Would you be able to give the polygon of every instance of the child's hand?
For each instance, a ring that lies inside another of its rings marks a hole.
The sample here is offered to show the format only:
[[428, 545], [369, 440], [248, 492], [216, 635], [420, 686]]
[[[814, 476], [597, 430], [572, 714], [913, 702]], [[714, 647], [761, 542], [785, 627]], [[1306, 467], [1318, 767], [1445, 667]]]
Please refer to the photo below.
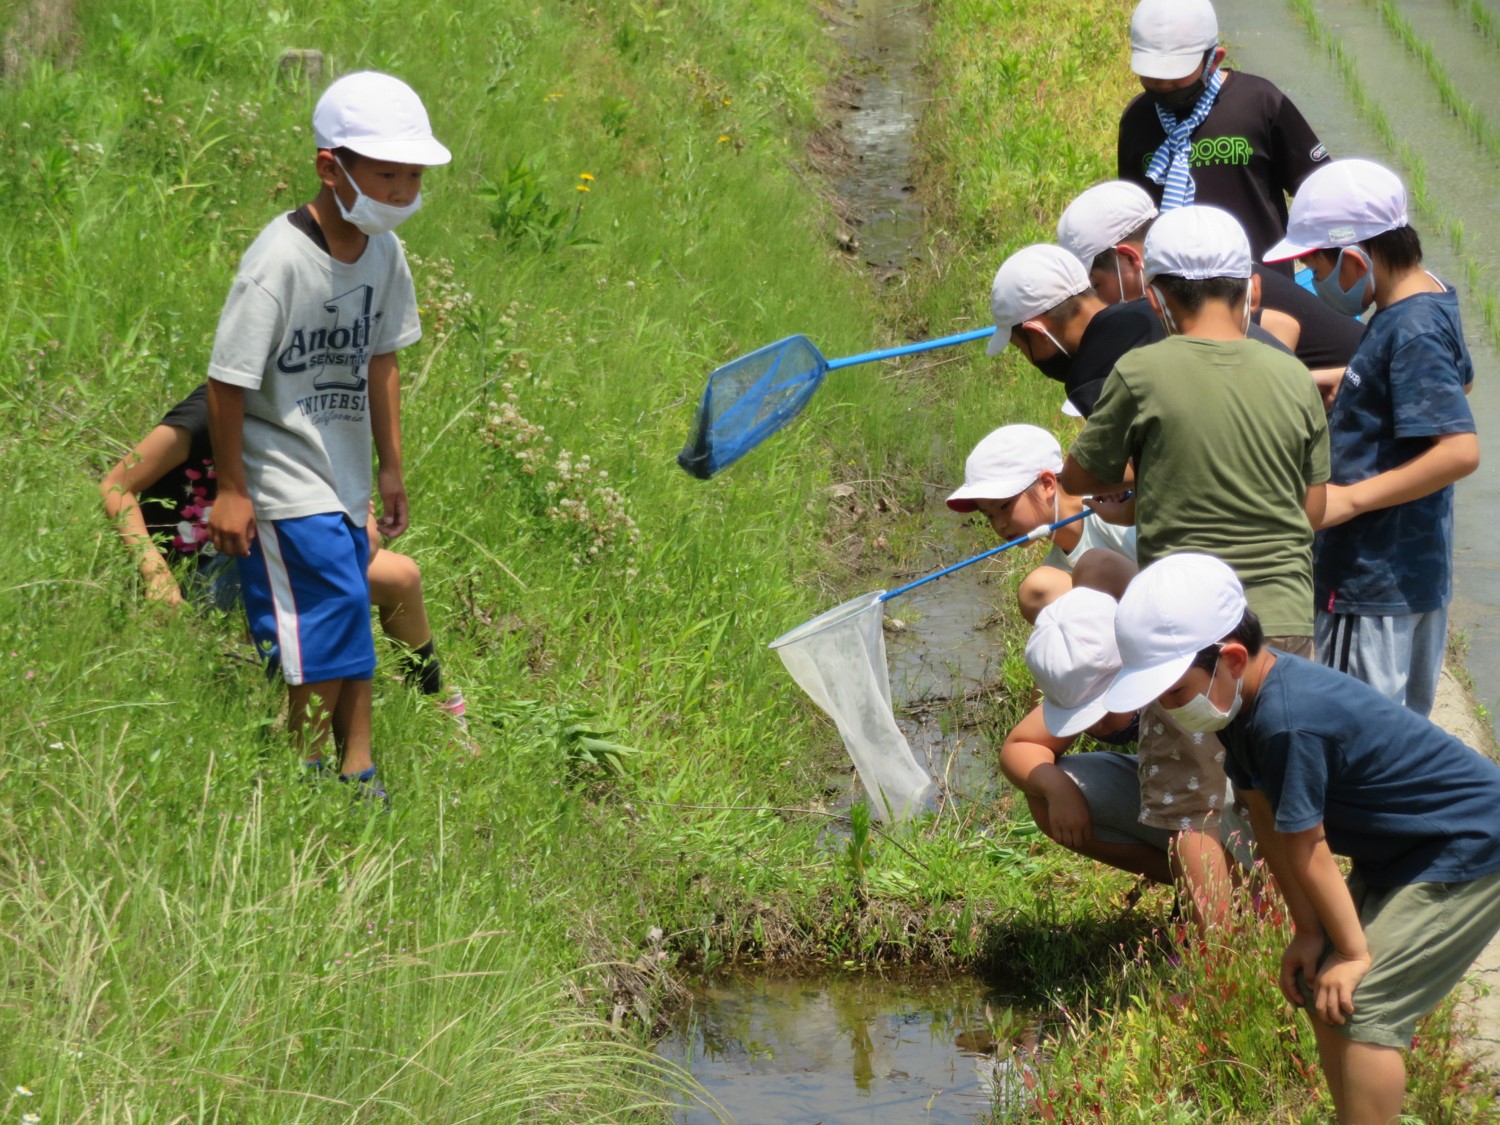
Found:
[[379, 487], [383, 513], [376, 521], [380, 533], [388, 539], [394, 539], [404, 532], [409, 524], [409, 514], [407, 494], [400, 474], [382, 469], [379, 475]]
[[1069, 779], [1066, 785], [1060, 784], [1049, 789], [1046, 794], [1047, 805], [1048, 835], [1056, 842], [1074, 851], [1092, 839], [1092, 822], [1087, 801], [1076, 784]]
[[1352, 501], [1350, 486], [1341, 486], [1330, 483], [1326, 486], [1325, 497], [1325, 505], [1323, 518], [1317, 530], [1338, 526], [1349, 521], [1358, 513]]
[[1136, 521], [1134, 494], [1128, 490], [1117, 494], [1099, 495], [1084, 498], [1084, 504], [1096, 513], [1097, 518], [1114, 525], [1133, 526]]
[[1346, 1018], [1354, 1012], [1353, 992], [1371, 967], [1371, 957], [1368, 952], [1359, 957], [1347, 957], [1335, 951], [1316, 978], [1316, 993], [1315, 1010], [1324, 1023], [1331, 1025], [1344, 1023]]
[[220, 553], [235, 557], [247, 557], [250, 552], [250, 545], [256, 535], [256, 524], [253, 504], [249, 497], [241, 493], [224, 491], [222, 484], [210, 514], [209, 525], [210, 536], [215, 547]]
[[1305, 999], [1296, 984], [1296, 974], [1300, 970], [1305, 982], [1312, 982], [1316, 980], [1318, 964], [1325, 942], [1322, 932], [1305, 934], [1300, 932], [1295, 935], [1282, 956], [1279, 983], [1283, 996], [1296, 1007], [1302, 1007]]

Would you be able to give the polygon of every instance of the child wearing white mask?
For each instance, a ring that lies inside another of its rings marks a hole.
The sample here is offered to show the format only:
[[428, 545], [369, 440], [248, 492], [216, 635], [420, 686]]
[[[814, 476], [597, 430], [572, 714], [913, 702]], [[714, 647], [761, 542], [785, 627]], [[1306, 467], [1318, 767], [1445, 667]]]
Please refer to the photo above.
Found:
[[1343, 313], [1357, 315], [1373, 302], [1374, 314], [1341, 382], [1329, 416], [1331, 476], [1313, 565], [1318, 659], [1375, 686], [1380, 692], [1425, 716], [1433, 705], [1447, 640], [1447, 609], [1452, 597], [1454, 483], [1477, 469], [1481, 451], [1467, 398], [1475, 372], [1464, 338], [1457, 293], [1423, 269], [1420, 237], [1409, 224], [1407, 192], [1397, 174], [1368, 160], [1340, 160], [1308, 176], [1293, 203], [1287, 237], [1267, 254], [1267, 260], [1303, 259], [1315, 273], [1320, 297]]
[[265, 657], [277, 659], [289, 689], [289, 725], [311, 775], [330, 774], [323, 757], [335, 745], [341, 755], [337, 775], [362, 795], [383, 798], [370, 747], [371, 680], [375, 665], [366, 570], [370, 548], [365, 526], [370, 503], [372, 449], [379, 462], [380, 533], [395, 539], [409, 524], [401, 460], [397, 352], [422, 336], [413, 284], [394, 226], [418, 210], [424, 168], [449, 163], [451, 153], [433, 137], [422, 101], [408, 85], [389, 75], [358, 71], [334, 82], [318, 101], [312, 116], [320, 191], [304, 208], [272, 220], [245, 253], [220, 319], [208, 373], [209, 415], [218, 489], [208, 528], [216, 549], [239, 560], [242, 593], [252, 634]]
[[[1226, 748], [1226, 771], [1249, 810], [1255, 837], [1291, 913], [1295, 934], [1281, 960], [1278, 984], [1287, 1001], [1308, 1011], [1339, 1123], [1392, 1122], [1402, 1114], [1406, 1050], [1419, 1020], [1448, 994], [1500, 928], [1500, 767], [1405, 707], [1342, 672], [1267, 647], [1242, 585], [1228, 564], [1209, 555], [1186, 552], [1167, 557], [1141, 571], [1119, 604], [1114, 630], [1122, 668], [1101, 698], [1106, 711], [1123, 711], [1156, 703], [1183, 724], [1218, 733]], [[1347, 882], [1334, 857], [1353, 860]]]

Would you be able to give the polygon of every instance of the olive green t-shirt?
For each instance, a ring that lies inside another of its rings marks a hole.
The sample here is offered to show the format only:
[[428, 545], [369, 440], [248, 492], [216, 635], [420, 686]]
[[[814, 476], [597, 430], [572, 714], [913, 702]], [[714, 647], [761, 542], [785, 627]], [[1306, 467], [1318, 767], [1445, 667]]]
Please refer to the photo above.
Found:
[[1325, 411], [1309, 371], [1295, 358], [1254, 340], [1222, 341], [1176, 336], [1123, 355], [1106, 380], [1094, 411], [1069, 453], [1084, 470], [1105, 481], [1121, 482], [1128, 464], [1134, 463], [1139, 562], [1143, 566], [1174, 551], [1199, 551], [1218, 556], [1235, 570], [1267, 636], [1310, 636], [1313, 630], [1312, 533], [1303, 507], [1307, 489], [1329, 479], [1329, 445]]

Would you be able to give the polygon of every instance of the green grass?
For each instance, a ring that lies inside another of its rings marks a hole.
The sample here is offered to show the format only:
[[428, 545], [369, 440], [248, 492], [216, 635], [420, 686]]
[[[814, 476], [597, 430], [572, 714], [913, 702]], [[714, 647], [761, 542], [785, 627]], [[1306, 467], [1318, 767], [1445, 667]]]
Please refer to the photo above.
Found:
[[[1303, 26], [1313, 43], [1324, 51], [1339, 72], [1349, 98], [1359, 115], [1374, 129], [1388, 152], [1396, 159], [1413, 202], [1442, 236], [1448, 239], [1464, 273], [1467, 284], [1493, 341], [1500, 343], [1500, 295], [1489, 282], [1487, 270], [1467, 247], [1463, 222], [1438, 205], [1427, 186], [1427, 163], [1410, 143], [1398, 135], [1376, 97], [1370, 93], [1360, 73], [1357, 58], [1347, 51], [1342, 40], [1323, 20], [1311, 0], [1288, 0], [1288, 9]], [[1427, 71], [1439, 97], [1456, 98], [1444, 71], [1427, 45], [1401, 40], [1421, 57], [1420, 47], [1426, 47], [1426, 58], [1432, 61]], [[1388, 19], [1387, 26], [1400, 40], [1402, 31]], [[1392, 13], [1400, 25], [1399, 13]]]
[[[0, 326], [9, 345], [0, 356], [0, 574], [0, 1059], [6, 1082], [31, 1087], [44, 1121], [655, 1120], [683, 1082], [641, 1053], [681, 971], [760, 960], [975, 965], [1064, 1010], [1080, 1034], [1059, 1056], [1059, 1074], [1114, 1075], [1098, 1054], [1111, 1042], [1163, 1035], [1117, 1113], [1148, 1112], [1147, 1086], [1216, 1110], [1240, 1086], [1172, 1083], [1196, 1042], [1171, 1022], [1160, 959], [1133, 954], [1168, 909], [1161, 896], [1115, 923], [1128, 882], [1060, 857], [1011, 800], [953, 809], [911, 834], [871, 828], [851, 855], [823, 792], [846, 760], [835, 731], [788, 680], [764, 642], [849, 594], [935, 562], [927, 503], [959, 473], [964, 451], [994, 424], [1025, 419], [1056, 425], [1060, 394], [1021, 362], [962, 354], [834, 375], [797, 424], [706, 485], [674, 466], [708, 370], [762, 343], [802, 330], [831, 355], [984, 323], [989, 277], [1009, 249], [1049, 234], [1072, 191], [1110, 173], [1109, 136], [1127, 91], [1120, 4], [946, 2], [934, 9], [932, 80], [946, 91], [924, 122], [922, 184], [934, 206], [922, 273], [885, 303], [835, 253], [832, 208], [806, 186], [804, 148], [838, 57], [815, 12], [799, 0], [518, 4], [233, 6], [127, 0], [83, 10], [71, 66], [43, 57], [7, 79], [0, 114]], [[275, 62], [287, 47], [324, 49], [331, 73], [368, 65], [398, 71], [422, 92], [455, 163], [428, 176], [426, 209], [405, 228], [427, 338], [404, 357], [406, 465], [414, 528], [398, 544], [420, 562], [448, 678], [465, 687], [483, 758], [460, 754], [442, 718], [383, 671], [376, 684], [376, 753], [395, 800], [388, 814], [351, 806], [338, 786], [306, 787], [266, 686], [230, 622], [148, 611], [132, 566], [101, 516], [93, 480], [199, 379], [237, 257], [269, 217], [311, 195], [310, 90], [282, 85]], [[1312, 1104], [1270, 1048], [1280, 1018], [1264, 987], [1229, 1012], [1280, 1070], [1247, 1117]], [[996, 743], [1029, 696], [1013, 618], [1002, 630], [1004, 677], [979, 709], [982, 735]], [[1003, 606], [1027, 559], [990, 563]], [[975, 526], [946, 538], [963, 551], [991, 541]]]

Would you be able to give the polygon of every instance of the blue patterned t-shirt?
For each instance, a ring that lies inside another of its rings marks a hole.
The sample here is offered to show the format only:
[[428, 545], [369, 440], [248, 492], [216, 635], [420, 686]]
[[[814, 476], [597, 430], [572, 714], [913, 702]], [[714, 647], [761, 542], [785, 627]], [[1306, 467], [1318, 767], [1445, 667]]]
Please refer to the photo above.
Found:
[[[1347, 486], [1397, 467], [1429, 449], [1434, 437], [1477, 429], [1464, 391], [1473, 378], [1473, 365], [1463, 339], [1457, 295], [1450, 288], [1441, 293], [1412, 295], [1376, 312], [1345, 374], [1329, 417], [1331, 484]], [[1451, 485], [1414, 501], [1360, 515], [1344, 524], [1319, 533], [1314, 548], [1315, 607], [1326, 612], [1386, 616], [1431, 612], [1448, 604], [1452, 590], [1453, 489]]]
[[1279, 652], [1253, 700], [1221, 735], [1227, 749], [1225, 771], [1238, 788], [1259, 790], [1273, 808], [1276, 831], [1293, 835], [1322, 823], [1331, 851], [1352, 858], [1354, 870], [1373, 888], [1422, 882], [1465, 882], [1500, 869], [1500, 822], [1493, 813], [1500, 800], [1500, 766], [1425, 719], [1343, 672]]

